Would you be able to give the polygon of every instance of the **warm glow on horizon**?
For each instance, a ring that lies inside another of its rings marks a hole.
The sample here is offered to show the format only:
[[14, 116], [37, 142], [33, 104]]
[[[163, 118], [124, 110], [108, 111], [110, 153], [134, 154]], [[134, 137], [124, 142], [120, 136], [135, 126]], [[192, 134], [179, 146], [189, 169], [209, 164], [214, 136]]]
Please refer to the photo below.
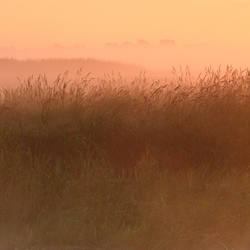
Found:
[[[249, 32], [250, 20], [249, 15], [250, 5], [250, 1], [242, 0], [178, 0], [174, 1], [166, 0], [93, 0], [89, 1], [81, 0], [39, 0], [35, 1], [31, 0], [1, 0], [0, 5], [0, 29], [1, 33], [0, 48], [12, 46], [19, 49], [26, 48], [36, 48], [50, 46], [54, 44], [58, 44], [66, 46], [84, 45], [90, 48], [100, 48], [104, 47], [106, 43], [115, 43], [122, 44], [127, 41], [135, 44], [140, 39], [142, 39], [156, 45], [163, 39], [167, 39], [174, 40], [178, 46], [183, 47], [196, 44], [204, 44], [219, 49], [227, 49], [227, 51], [233, 51], [237, 55], [239, 50], [244, 54], [245, 49], [249, 50], [250, 46], [250, 36]], [[225, 52], [228, 57], [229, 52]]]
[[225, 1], [203, 0], [193, 0], [189, 1], [183, 0], [172, 1], [160, 0], [93, 0], [89, 1], [81, 0], [39, 0], [35, 1], [31, 0], [2, 0], [0, 4], [1, 37], [0, 46], [33, 47], [50, 45], [56, 43], [66, 45], [85, 44], [89, 46], [99, 46], [108, 42], [118, 42], [129, 41], [133, 42], [139, 39], [144, 39], [152, 42], [156, 42], [164, 38], [174, 39], [179, 43], [201, 43], [233, 45], [250, 45], [250, 37], [248, 29], [250, 25], [249, 13], [250, 7], [250, 1], [230, 0]]

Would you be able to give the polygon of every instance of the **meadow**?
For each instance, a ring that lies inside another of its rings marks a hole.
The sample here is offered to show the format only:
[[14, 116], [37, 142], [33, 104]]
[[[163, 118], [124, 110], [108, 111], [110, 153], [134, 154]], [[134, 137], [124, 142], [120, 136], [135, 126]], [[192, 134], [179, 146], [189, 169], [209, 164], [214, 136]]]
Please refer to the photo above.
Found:
[[66, 72], [50, 83], [45, 76], [26, 80], [15, 88], [2, 90], [0, 108], [0, 249], [41, 249], [126, 250], [247, 250], [250, 246], [250, 71], [235, 69], [229, 66], [225, 70], [208, 68], [194, 80], [188, 68], [182, 71], [173, 69], [172, 77], [159, 80], [150, 79], [142, 72], [130, 82], [120, 74], [108, 75], [102, 78], [93, 78], [83, 70], [79, 70], [75, 78], [69, 78]]

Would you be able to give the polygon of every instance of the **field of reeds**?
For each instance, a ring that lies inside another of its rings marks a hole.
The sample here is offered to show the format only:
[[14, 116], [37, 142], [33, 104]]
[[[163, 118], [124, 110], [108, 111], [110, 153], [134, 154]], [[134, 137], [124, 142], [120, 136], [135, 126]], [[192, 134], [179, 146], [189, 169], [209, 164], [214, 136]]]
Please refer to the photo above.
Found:
[[28, 79], [17, 88], [1, 90], [0, 120], [0, 249], [17, 249], [150, 250], [248, 250], [250, 246], [250, 71], [227, 67], [224, 71], [208, 68], [197, 78], [193, 79], [188, 69], [184, 71], [173, 72], [173, 77], [163, 80], [149, 79], [143, 72], [132, 81], [128, 81], [120, 75], [111, 75], [101, 79], [93, 79], [80, 69], [75, 79], [68, 79], [67, 72], [61, 75], [53, 82], [48, 82], [45, 76], [41, 76], [37, 79]]

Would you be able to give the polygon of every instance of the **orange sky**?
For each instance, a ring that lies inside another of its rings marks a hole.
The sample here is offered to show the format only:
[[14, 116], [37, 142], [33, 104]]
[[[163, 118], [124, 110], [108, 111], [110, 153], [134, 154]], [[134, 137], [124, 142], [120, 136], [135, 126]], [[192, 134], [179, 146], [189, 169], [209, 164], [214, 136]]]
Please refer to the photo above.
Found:
[[91, 48], [104, 46], [108, 42], [116, 42], [121, 43], [128, 41], [134, 43], [139, 39], [143, 39], [157, 45], [161, 39], [173, 39], [178, 45], [183, 46], [190, 44], [205, 43], [223, 49], [227, 48], [237, 54], [237, 50], [243, 51], [250, 48], [250, 20], [249, 16], [250, 10], [250, 0], [153, 0], [35, 0], [0, 0], [0, 47], [16, 46], [16, 48], [33, 47], [44, 47], [58, 43], [67, 46], [72, 46], [78, 44], [83, 44]]
[[173, 39], [180, 43], [204, 43], [236, 45], [250, 45], [250, 32], [249, 34], [250, 20], [249, 16], [250, 10], [250, 1], [231, 0], [156, 0], [54, 0], [0, 0], [0, 29], [1, 35], [0, 46], [41, 46], [59, 43], [66, 45], [85, 44], [89, 46], [94, 45], [100, 45], [107, 42], [120, 42], [128, 40], [133, 42], [139, 39], [149, 40], [151, 42], [156, 42], [164, 38], [168, 38]]

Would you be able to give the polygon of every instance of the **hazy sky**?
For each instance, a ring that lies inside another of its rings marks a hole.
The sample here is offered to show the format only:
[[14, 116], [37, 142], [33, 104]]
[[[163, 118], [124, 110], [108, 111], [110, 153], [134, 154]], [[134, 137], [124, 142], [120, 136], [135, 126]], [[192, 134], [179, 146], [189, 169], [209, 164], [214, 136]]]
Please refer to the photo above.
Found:
[[[113, 60], [138, 64], [151, 68], [164, 69], [171, 66], [189, 66], [197, 68], [202, 68], [207, 66], [230, 65], [238, 67], [249, 67], [250, 49], [250, 20], [249, 16], [250, 10], [250, 0], [109, 0], [4, 0], [0, 0], [0, 57], [12, 57], [20, 59], [30, 58], [67, 57], [90, 57], [98, 59]], [[135, 45], [140, 38], [155, 46], [138, 46], [128, 49], [122, 44], [127, 41]], [[162, 39], [169, 39], [175, 41], [177, 47], [168, 49], [157, 46]], [[119, 47], [104, 47], [108, 43], [118, 43]], [[56, 43], [67, 47], [53, 46]], [[73, 47], [76, 45], [83, 45], [85, 46]]]
[[249, 16], [250, 10], [250, 0], [164, 0], [45, 0], [0, 0], [0, 47], [12, 46], [19, 47], [23, 47], [30, 46], [34, 47], [41, 46], [46, 46], [57, 43], [69, 46], [77, 44], [84, 44], [87, 46], [101, 46], [108, 42], [118, 42], [129, 41], [134, 42], [140, 39], [144, 39], [152, 43], [157, 43], [162, 39], [173, 39], [179, 44], [202, 43], [206, 43], [215, 45], [240, 46], [250, 45], [250, 32], [249, 34], [250, 20]]

